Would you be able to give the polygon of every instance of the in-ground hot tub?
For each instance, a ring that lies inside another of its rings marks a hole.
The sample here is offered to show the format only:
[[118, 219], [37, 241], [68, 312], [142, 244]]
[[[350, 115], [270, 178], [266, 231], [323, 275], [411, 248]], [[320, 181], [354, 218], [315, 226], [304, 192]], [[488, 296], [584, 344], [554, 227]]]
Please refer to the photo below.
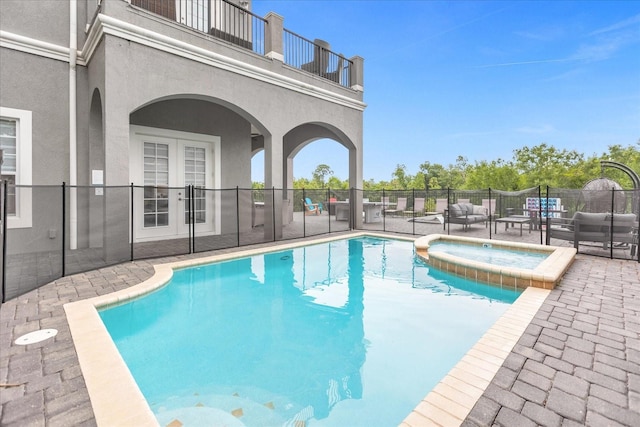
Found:
[[[573, 261], [577, 252], [574, 248], [550, 246], [504, 241], [435, 234], [418, 238], [415, 242], [416, 252], [419, 257], [430, 265], [441, 270], [472, 280], [493, 285], [513, 287], [517, 289], [522, 289], [530, 286], [547, 289], [553, 289], [560, 280]], [[494, 262], [495, 257], [478, 256], [483, 251], [492, 251], [508, 255], [505, 257], [501, 256], [496, 259], [507, 259], [507, 262]], [[534, 253], [543, 255], [542, 259], [532, 264], [523, 258], [532, 258], [524, 256], [519, 262], [518, 256]]]

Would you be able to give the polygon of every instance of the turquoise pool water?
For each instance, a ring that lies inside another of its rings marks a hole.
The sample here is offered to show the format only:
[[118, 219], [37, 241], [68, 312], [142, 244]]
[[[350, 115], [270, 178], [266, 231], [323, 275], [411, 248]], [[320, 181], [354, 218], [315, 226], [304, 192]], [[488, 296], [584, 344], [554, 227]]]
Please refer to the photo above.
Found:
[[317, 426], [397, 426], [420, 401], [518, 297], [519, 292], [478, 284], [429, 268], [415, 257], [413, 242], [358, 237], [176, 271], [169, 285], [147, 296], [100, 312], [102, 319], [159, 422], [163, 426], [177, 419], [184, 425], [274, 426], [293, 425]]
[[430, 244], [428, 251], [431, 253], [440, 252], [459, 257], [465, 259], [472, 260], [496, 266], [509, 267], [514, 267], [533, 270], [545, 259], [548, 257], [548, 253], [544, 253], [528, 252], [520, 250], [513, 250], [495, 247], [490, 244], [480, 245], [461, 244], [443, 241], [436, 241]]

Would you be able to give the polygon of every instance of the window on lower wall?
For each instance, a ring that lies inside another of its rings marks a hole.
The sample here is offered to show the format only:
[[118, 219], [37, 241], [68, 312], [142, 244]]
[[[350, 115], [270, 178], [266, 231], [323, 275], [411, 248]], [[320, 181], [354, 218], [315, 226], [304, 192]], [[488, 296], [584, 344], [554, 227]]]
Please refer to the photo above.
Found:
[[32, 111], [0, 107], [0, 148], [3, 154], [3, 162], [0, 166], [0, 176], [3, 182], [8, 181], [6, 202], [7, 214], [7, 227], [12, 228], [23, 228], [32, 226], [32, 205], [31, 188], [20, 188], [32, 185]]

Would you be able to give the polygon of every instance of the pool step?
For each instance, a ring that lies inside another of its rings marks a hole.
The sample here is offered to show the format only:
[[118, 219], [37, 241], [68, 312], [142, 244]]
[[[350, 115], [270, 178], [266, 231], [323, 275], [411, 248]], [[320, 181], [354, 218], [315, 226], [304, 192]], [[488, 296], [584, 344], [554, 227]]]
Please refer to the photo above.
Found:
[[275, 425], [298, 427], [306, 427], [308, 419], [313, 416], [313, 408], [309, 407], [300, 409], [291, 404], [282, 404], [283, 399], [270, 399], [263, 403], [257, 402], [238, 393], [234, 393], [230, 395], [216, 394], [187, 396], [168, 400], [164, 406], [159, 408], [153, 408], [159, 423], [162, 427], [183, 427], [209, 425], [223, 425], [231, 427]]

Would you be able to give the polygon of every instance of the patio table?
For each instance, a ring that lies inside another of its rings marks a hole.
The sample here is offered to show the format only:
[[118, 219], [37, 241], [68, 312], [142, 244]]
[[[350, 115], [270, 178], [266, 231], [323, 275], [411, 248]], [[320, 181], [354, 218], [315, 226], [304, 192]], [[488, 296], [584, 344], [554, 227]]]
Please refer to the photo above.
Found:
[[507, 231], [510, 223], [513, 226], [519, 223], [520, 227], [520, 236], [522, 236], [522, 230], [523, 224], [529, 224], [529, 233], [531, 233], [531, 217], [527, 216], [513, 215], [515, 216], [510, 216], [506, 217], [498, 218], [494, 220], [495, 226], [495, 232], [497, 235], [498, 223], [505, 223], [505, 231]]

